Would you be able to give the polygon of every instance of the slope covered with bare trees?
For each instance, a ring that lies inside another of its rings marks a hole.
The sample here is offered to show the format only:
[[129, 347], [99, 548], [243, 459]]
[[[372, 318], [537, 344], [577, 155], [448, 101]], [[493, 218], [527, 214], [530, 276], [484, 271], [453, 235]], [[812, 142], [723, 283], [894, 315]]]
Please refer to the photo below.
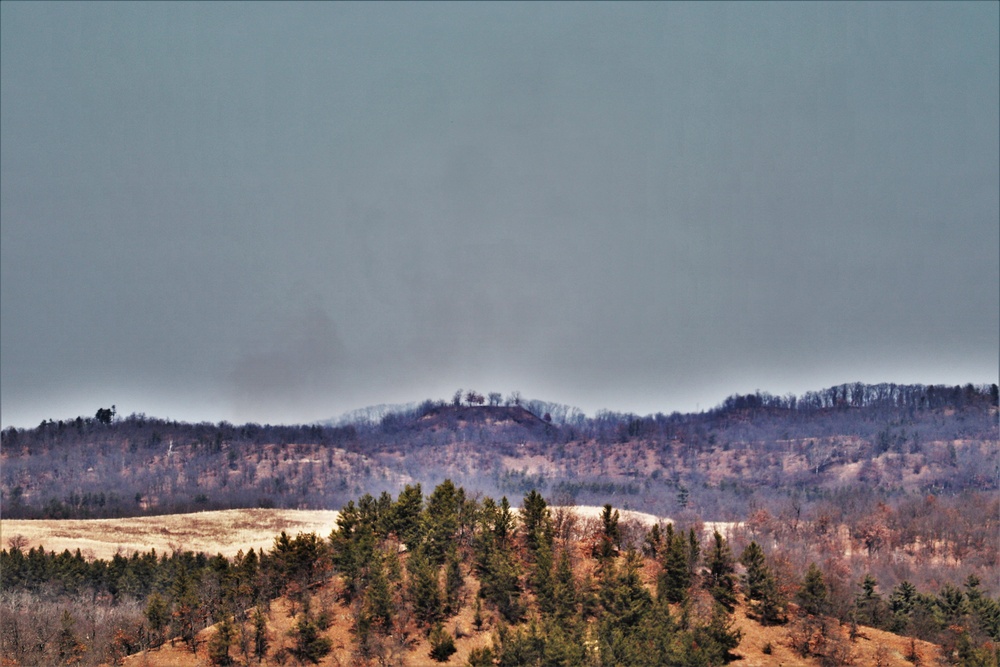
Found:
[[[350, 422], [291, 426], [178, 423], [134, 414], [124, 418], [103, 407], [96, 417], [44, 422], [33, 429], [7, 429], [2, 432], [0, 483], [3, 518], [94, 518], [252, 507], [335, 509], [364, 494], [397, 493], [409, 483], [432, 488], [448, 477], [472, 494], [519, 497], [535, 488], [557, 505], [612, 503], [690, 524], [721, 522], [733, 527], [733, 543], [781, 544], [795, 569], [822, 558], [848, 582], [869, 571], [889, 588], [906, 579], [933, 588], [974, 574], [986, 590], [997, 593], [1000, 447], [996, 386], [845, 385], [797, 396], [734, 395], [712, 410], [696, 414], [638, 415], [603, 412], [589, 418], [566, 406], [492, 392], [460, 391], [452, 399], [356, 413]], [[850, 585], [844, 582], [841, 598], [848, 599]]]

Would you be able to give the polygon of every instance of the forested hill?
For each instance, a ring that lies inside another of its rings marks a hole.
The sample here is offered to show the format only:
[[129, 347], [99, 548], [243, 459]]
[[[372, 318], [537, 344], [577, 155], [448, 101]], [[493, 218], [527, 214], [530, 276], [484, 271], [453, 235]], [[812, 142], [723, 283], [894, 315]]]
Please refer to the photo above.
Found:
[[459, 393], [450, 401], [429, 401], [367, 419], [361, 411], [354, 422], [340, 425], [271, 426], [173, 422], [135, 414], [123, 418], [104, 407], [93, 417], [46, 421], [33, 429], [4, 429], [0, 443], [3, 466], [0, 489], [5, 517], [103, 517], [237, 507], [337, 508], [357, 494], [396, 491], [409, 482], [431, 486], [448, 476], [474, 491], [496, 495], [521, 494], [535, 487], [563, 503], [599, 504], [609, 497], [626, 507], [668, 516], [686, 512], [710, 519], [743, 519], [750, 507], [779, 512], [789, 505], [831, 500], [844, 492], [874, 498], [956, 494], [998, 489], [997, 386], [846, 385], [797, 396], [733, 395], [715, 409], [697, 414], [648, 415], [602, 412], [590, 418], [565, 405], [496, 394]]
[[[558, 404], [491, 397], [488, 405], [473, 391], [447, 402], [434, 401], [337, 426], [286, 426], [176, 423], [133, 414], [123, 418], [104, 407], [94, 417], [42, 424], [30, 430], [7, 429], [2, 432], [2, 506], [4, 518], [87, 518], [241, 507], [342, 508], [353, 498], [381, 499], [453, 480], [469, 498], [522, 498], [536, 489], [554, 506], [612, 504], [617, 508], [649, 511], [697, 533], [708, 521], [719, 522], [741, 548], [756, 540], [774, 559], [774, 566], [801, 578], [812, 560], [820, 564], [839, 616], [846, 619], [861, 582], [869, 575], [885, 590], [910, 591], [912, 599], [898, 601], [908, 609], [932, 609], [914, 616], [918, 635], [964, 609], [962, 582], [976, 582], [973, 595], [1000, 593], [1000, 485], [1000, 439], [996, 387], [946, 387], [845, 385], [798, 397], [734, 396], [707, 413], [640, 416], [605, 412], [589, 418]], [[912, 592], [941, 591], [941, 605]]]

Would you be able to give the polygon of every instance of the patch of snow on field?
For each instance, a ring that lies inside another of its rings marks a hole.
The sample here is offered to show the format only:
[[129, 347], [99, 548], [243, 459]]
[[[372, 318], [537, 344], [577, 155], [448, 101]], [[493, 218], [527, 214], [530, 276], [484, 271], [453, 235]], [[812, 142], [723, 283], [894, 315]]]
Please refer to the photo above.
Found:
[[[615, 508], [619, 513], [619, 517], [620, 521], [631, 520], [637, 521], [648, 527], [650, 527], [662, 521], [668, 524], [671, 520], [669, 518], [656, 516], [651, 514], [630, 510]], [[564, 508], [556, 507], [550, 507], [550, 511], [554, 512], [558, 509], [566, 509], [572, 512], [582, 519], [600, 519], [603, 512], [603, 507], [591, 506], [569, 506]]]

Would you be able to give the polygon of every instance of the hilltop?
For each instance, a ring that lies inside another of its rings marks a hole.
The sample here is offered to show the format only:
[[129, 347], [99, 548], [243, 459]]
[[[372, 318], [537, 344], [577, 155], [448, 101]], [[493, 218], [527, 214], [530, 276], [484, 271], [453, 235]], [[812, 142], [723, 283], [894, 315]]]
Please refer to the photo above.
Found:
[[549, 422], [520, 406], [464, 406], [438, 405], [425, 410], [412, 422], [412, 427], [433, 430], [447, 429], [452, 430], [479, 426], [503, 429], [519, 426], [537, 434], [545, 433], [547, 427], [552, 428]]
[[435, 484], [447, 476], [484, 493], [518, 495], [532, 488], [543, 489], [563, 504], [599, 504], [610, 497], [630, 508], [665, 516], [691, 510], [711, 519], [740, 519], [749, 503], [776, 512], [792, 496], [807, 498], [831, 497], [846, 489], [862, 489], [880, 495], [919, 494], [952, 495], [968, 491], [997, 490], [998, 442], [996, 387], [936, 387], [888, 385], [844, 385], [798, 397], [734, 396], [710, 412], [648, 416], [603, 412], [589, 418], [562, 405], [534, 401], [505, 405], [473, 405], [430, 401], [338, 425], [185, 424], [135, 414], [121, 418], [102, 408], [95, 419], [49, 420], [32, 429], [4, 429], [0, 449], [3, 465], [0, 483], [6, 517], [93, 518], [245, 507], [336, 509], [356, 494], [396, 490], [407, 483]]

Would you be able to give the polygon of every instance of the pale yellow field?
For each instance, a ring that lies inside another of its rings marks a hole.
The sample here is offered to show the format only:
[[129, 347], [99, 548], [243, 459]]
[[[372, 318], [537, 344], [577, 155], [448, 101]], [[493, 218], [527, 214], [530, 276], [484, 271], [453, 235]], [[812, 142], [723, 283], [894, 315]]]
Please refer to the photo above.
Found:
[[22, 550], [41, 545], [47, 551], [80, 550], [86, 558], [110, 559], [117, 552], [127, 555], [137, 551], [142, 552], [155, 548], [158, 553], [186, 550], [231, 556], [240, 551], [273, 547], [275, 537], [283, 530], [290, 535], [314, 532], [325, 538], [335, 528], [338, 511], [314, 510], [240, 509], [134, 518], [94, 520], [0, 520], [0, 541], [5, 549], [16, 541], [23, 542]]
[[[23, 550], [38, 546], [59, 553], [68, 548], [72, 553], [78, 548], [87, 559], [110, 559], [116, 552], [124, 555], [156, 549], [157, 553], [169, 553], [178, 550], [220, 554], [231, 557], [241, 550], [273, 548], [275, 537], [283, 530], [292, 537], [298, 533], [314, 533], [326, 538], [336, 526], [337, 511], [323, 510], [239, 509], [232, 510], [117, 519], [71, 520], [0, 520], [0, 546], [8, 548], [17, 541]], [[652, 515], [621, 509], [621, 518], [636, 520], [646, 525], [655, 523], [660, 519]], [[603, 508], [578, 506], [571, 508], [581, 519], [597, 520]]]

